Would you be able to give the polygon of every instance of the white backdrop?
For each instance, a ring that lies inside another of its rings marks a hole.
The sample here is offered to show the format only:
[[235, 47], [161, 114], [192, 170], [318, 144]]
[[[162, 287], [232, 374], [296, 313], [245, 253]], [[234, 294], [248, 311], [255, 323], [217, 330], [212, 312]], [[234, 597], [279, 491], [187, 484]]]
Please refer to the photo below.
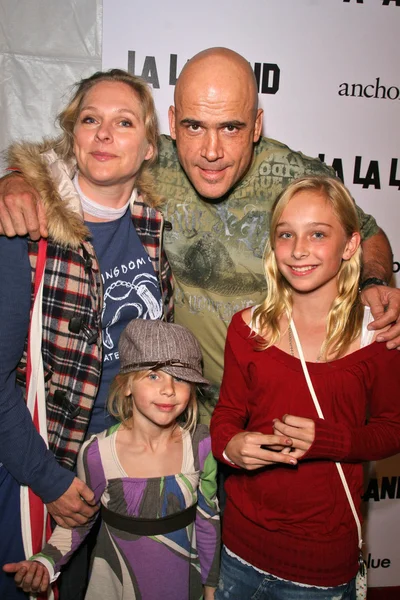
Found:
[[33, 141], [56, 133], [55, 122], [56, 115], [66, 102], [74, 82], [101, 68], [101, 47], [102, 5], [101, 0], [6, 0], [0, 0], [0, 151], [4, 150], [12, 140], [28, 139]]
[[[400, 0], [249, 0], [204, 0], [200, 3], [177, 0], [162, 3], [157, 0], [103, 0], [103, 68], [120, 67], [145, 77], [153, 86], [163, 132], [168, 132], [167, 109], [172, 102], [175, 79], [186, 60], [200, 50], [213, 46], [227, 46], [243, 54], [261, 72], [260, 101], [266, 113], [264, 133], [312, 156], [324, 153], [326, 162], [341, 168], [344, 179], [360, 206], [374, 215], [389, 237], [394, 250], [395, 271], [399, 268], [400, 242], [398, 234], [400, 188], [399, 131], [400, 86], [399, 62]], [[369, 583], [373, 586], [400, 586], [400, 476], [400, 458], [395, 458], [377, 463], [367, 490], [369, 501], [364, 503], [368, 514], [366, 531], [368, 546], [365, 554], [369, 564]]]

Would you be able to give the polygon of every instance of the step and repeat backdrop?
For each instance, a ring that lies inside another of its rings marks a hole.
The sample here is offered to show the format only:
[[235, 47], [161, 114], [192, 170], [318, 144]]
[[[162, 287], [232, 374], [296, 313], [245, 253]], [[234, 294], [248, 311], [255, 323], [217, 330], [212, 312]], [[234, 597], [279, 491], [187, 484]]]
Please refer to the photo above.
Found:
[[[103, 68], [120, 67], [145, 78], [153, 87], [162, 132], [168, 133], [167, 110], [173, 100], [174, 84], [185, 62], [198, 51], [213, 46], [229, 47], [244, 55], [254, 68], [259, 86], [259, 101], [265, 112], [264, 135], [275, 138], [308, 155], [317, 156], [334, 167], [364, 211], [373, 214], [390, 239], [394, 253], [393, 266], [394, 278], [400, 270], [400, 240], [398, 232], [400, 225], [400, 94], [399, 47], [400, 0], [228, 0], [193, 2], [185, 0], [148, 0], [143, 3], [136, 0], [103, 0]], [[366, 480], [364, 501], [367, 545], [365, 554], [369, 571], [369, 585], [376, 586], [400, 586], [400, 456], [372, 465]]]

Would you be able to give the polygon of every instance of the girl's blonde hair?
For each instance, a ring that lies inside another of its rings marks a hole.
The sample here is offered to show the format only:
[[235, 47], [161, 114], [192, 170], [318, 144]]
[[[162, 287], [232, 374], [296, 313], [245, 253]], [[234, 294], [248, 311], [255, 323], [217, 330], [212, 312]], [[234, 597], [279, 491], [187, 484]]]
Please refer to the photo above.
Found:
[[[300, 191], [322, 194], [342, 226], [348, 239], [356, 232], [361, 232], [355, 204], [348, 190], [338, 179], [320, 176], [311, 176], [299, 179], [290, 184], [277, 199], [271, 215], [270, 236], [264, 252], [264, 268], [268, 289], [266, 299], [255, 310], [252, 319], [253, 327], [258, 329], [267, 340], [263, 349], [279, 343], [280, 338], [279, 319], [285, 313], [290, 322], [292, 312], [292, 288], [277, 268], [274, 247], [277, 225], [285, 208], [293, 197]], [[361, 330], [363, 314], [363, 307], [359, 299], [358, 290], [361, 266], [361, 248], [359, 247], [349, 260], [343, 260], [337, 276], [338, 294], [332, 304], [328, 317], [324, 358], [332, 354], [337, 358], [343, 355], [351, 344], [358, 336]]]
[[[126, 395], [132, 381], [139, 381], [145, 378], [152, 371], [148, 370], [143, 370], [120, 374], [114, 378], [110, 386], [107, 403], [109, 413], [118, 420], [126, 425], [133, 415], [132, 402], [132, 394]], [[186, 430], [193, 432], [196, 427], [198, 418], [198, 409], [196, 393], [196, 384], [188, 382], [191, 388], [189, 402], [184, 412], [178, 418], [179, 424]]]
[[147, 140], [154, 150], [153, 156], [149, 159], [144, 161], [137, 176], [135, 185], [146, 202], [151, 205], [159, 204], [160, 199], [154, 191], [153, 179], [149, 169], [157, 160], [158, 156], [159, 128], [153, 97], [149, 87], [144, 80], [121, 69], [112, 69], [107, 71], [98, 71], [91, 76], [75, 83], [75, 92], [67, 106], [58, 115], [57, 120], [62, 130], [62, 133], [56, 144], [55, 149], [58, 155], [66, 161], [74, 157], [74, 131], [86, 94], [97, 84], [104, 81], [118, 83], [123, 83], [130, 87], [139, 100], [142, 110]]

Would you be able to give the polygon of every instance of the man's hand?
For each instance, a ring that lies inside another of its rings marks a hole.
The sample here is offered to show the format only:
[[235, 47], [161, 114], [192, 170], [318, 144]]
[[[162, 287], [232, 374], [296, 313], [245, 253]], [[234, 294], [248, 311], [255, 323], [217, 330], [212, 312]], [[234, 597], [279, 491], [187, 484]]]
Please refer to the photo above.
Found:
[[82, 481], [75, 477], [71, 485], [65, 493], [56, 500], [46, 505], [49, 512], [55, 520], [57, 524], [67, 529], [85, 524], [98, 510], [98, 506], [94, 504], [94, 492]]
[[312, 419], [285, 414], [282, 418], [282, 420], [276, 418], [273, 422], [274, 434], [286, 436], [292, 440], [292, 449], [290, 453], [290, 456], [297, 459], [301, 458], [309, 449], [314, 441], [315, 437], [315, 423]]
[[47, 223], [44, 210], [43, 205], [35, 189], [25, 181], [23, 177], [17, 174], [11, 174], [0, 179], [0, 234], [12, 237], [16, 235], [22, 236], [29, 234], [32, 240], [37, 240], [41, 237], [48, 237]]
[[16, 586], [22, 588], [24, 592], [43, 593], [48, 589], [50, 583], [48, 570], [40, 562], [34, 561], [23, 561], [16, 563], [8, 563], [3, 566], [3, 571], [9, 573], [16, 573], [14, 579]]
[[389, 326], [388, 330], [377, 335], [376, 342], [386, 342], [387, 349], [400, 348], [400, 290], [392, 287], [380, 286], [374, 285], [364, 289], [361, 294], [361, 299], [364, 305], [370, 306], [374, 321], [368, 325], [368, 329], [373, 330], [379, 330]]
[[[280, 435], [267, 435], [257, 432], [240, 432], [230, 440], [225, 449], [225, 453], [228, 458], [237, 465], [247, 470], [253, 470], [270, 465], [279, 463], [294, 465], [298, 461], [288, 453], [292, 444], [292, 440]], [[263, 448], [266, 446], [270, 447], [267, 449]]]

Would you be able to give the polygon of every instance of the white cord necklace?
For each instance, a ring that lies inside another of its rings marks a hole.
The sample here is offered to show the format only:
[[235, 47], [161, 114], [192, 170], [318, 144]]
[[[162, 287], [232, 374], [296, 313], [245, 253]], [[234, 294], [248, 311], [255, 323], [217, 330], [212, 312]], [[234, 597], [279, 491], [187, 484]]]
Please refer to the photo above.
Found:
[[80, 197], [83, 212], [94, 217], [95, 217], [109, 221], [113, 221], [122, 217], [126, 212], [133, 197], [135, 199], [137, 195], [135, 190], [133, 190], [132, 194], [125, 205], [120, 208], [116, 208], [104, 206], [90, 199], [82, 192], [78, 179], [78, 171], [73, 180], [74, 185]]

